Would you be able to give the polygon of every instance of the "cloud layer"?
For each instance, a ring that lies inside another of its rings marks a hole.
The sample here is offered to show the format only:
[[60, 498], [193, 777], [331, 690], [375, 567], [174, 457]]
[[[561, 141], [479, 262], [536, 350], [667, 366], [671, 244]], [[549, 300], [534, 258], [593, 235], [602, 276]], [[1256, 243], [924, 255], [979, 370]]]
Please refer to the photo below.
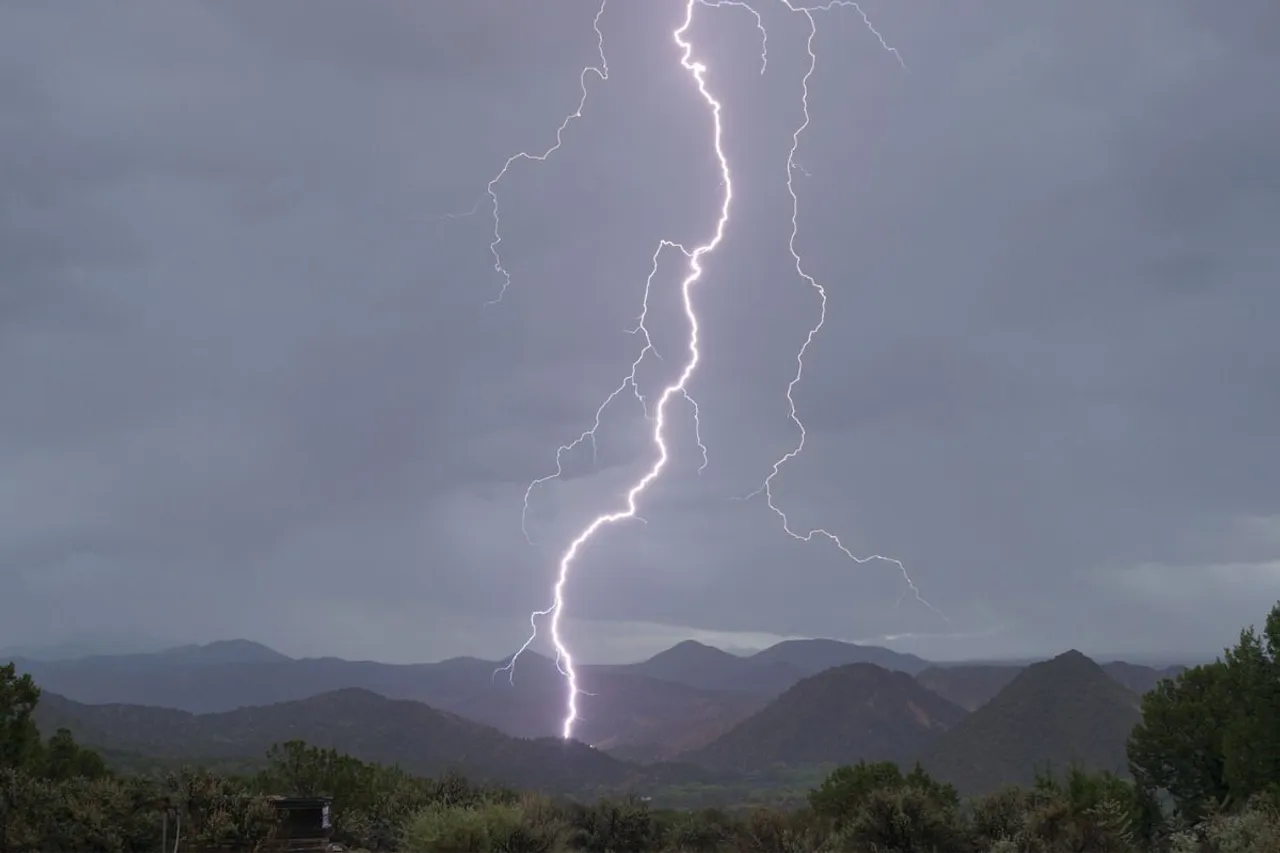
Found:
[[[10, 6], [0, 12], [0, 144], [8, 164], [0, 178], [0, 642], [139, 627], [183, 641], [249, 635], [291, 652], [412, 660], [505, 653], [523, 639], [528, 609], [545, 606], [557, 552], [596, 511], [610, 507], [653, 458], [640, 405], [624, 395], [604, 415], [597, 445], [565, 456], [565, 476], [533, 492], [527, 543], [519, 526], [526, 485], [555, 470], [555, 449], [580, 434], [638, 352], [634, 326], [656, 242], [705, 240], [720, 200], [707, 115], [670, 41], [681, 3], [610, 4], [601, 20], [611, 69], [552, 159], [517, 165], [500, 186], [508, 294], [497, 306], [487, 207], [459, 220], [510, 153], [548, 148], [595, 50], [594, 4], [281, 2]], [[1280, 339], [1273, 330], [1280, 307], [1280, 126], [1266, 82], [1280, 77], [1280, 14], [1263, 0], [1209, 10], [1190, 1], [1142, 0], [1083, 17], [1074, 5], [998, 2], [975, 7], [867, 3], [868, 14], [908, 61], [904, 71], [852, 13], [820, 13], [810, 124], [797, 154], [801, 252], [831, 301], [796, 397], [809, 445], [777, 478], [777, 496], [798, 526], [831, 528], [856, 551], [897, 556], [948, 622], [910, 599], [893, 565], [853, 565], [828, 545], [791, 542], [761, 501], [737, 502], [797, 440], [783, 395], [819, 303], [791, 266], [785, 156], [799, 121], [806, 21], [778, 4], [759, 4], [769, 31], [769, 70], [760, 75], [759, 32], [743, 9], [699, 7], [691, 34], [722, 102], [736, 197], [732, 227], [698, 290], [705, 359], [693, 386], [710, 463], [702, 475], [687, 406], [673, 407], [673, 465], [643, 505], [644, 522], [615, 528], [585, 551], [569, 589], [570, 629], [587, 659], [626, 658], [688, 635], [757, 645], [774, 636], [916, 636], [896, 644], [929, 656], [1059, 651], [1214, 651], [1280, 595]], [[660, 355], [641, 366], [641, 392], [652, 396], [677, 370], [686, 328], [678, 308], [679, 255], [666, 256], [655, 279], [649, 324]]]

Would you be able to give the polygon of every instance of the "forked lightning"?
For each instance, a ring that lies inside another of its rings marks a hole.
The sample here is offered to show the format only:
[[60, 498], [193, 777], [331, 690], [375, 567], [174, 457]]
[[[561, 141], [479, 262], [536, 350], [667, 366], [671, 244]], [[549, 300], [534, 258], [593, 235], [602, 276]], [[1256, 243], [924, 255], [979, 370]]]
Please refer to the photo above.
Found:
[[[687, 38], [696, 7], [738, 7], [752, 14], [761, 37], [761, 75], [768, 68], [768, 33], [759, 10], [743, 0], [684, 0], [684, 19], [672, 34], [681, 66], [688, 72], [709, 113], [713, 127], [712, 144], [719, 167], [723, 199], [710, 239], [693, 249], [672, 240], [662, 240], [653, 255], [653, 265], [645, 284], [638, 322], [630, 331], [644, 341], [626, 376], [598, 407], [591, 427], [557, 450], [555, 471], [530, 483], [525, 493], [520, 526], [528, 539], [527, 511], [536, 488], [562, 475], [565, 455], [590, 441], [594, 457], [596, 436], [604, 410], [620, 396], [628, 392], [639, 401], [651, 426], [656, 458], [649, 469], [629, 488], [619, 509], [597, 515], [567, 546], [560, 558], [550, 606], [530, 614], [531, 635], [502, 670], [514, 677], [515, 663], [537, 637], [539, 619], [549, 617], [549, 634], [556, 653], [556, 662], [567, 683], [566, 713], [562, 725], [563, 738], [571, 738], [579, 715], [578, 700], [582, 694], [572, 656], [561, 633], [566, 587], [575, 559], [594, 536], [605, 527], [628, 520], [638, 520], [638, 502], [645, 491], [660, 477], [670, 458], [665, 430], [671, 401], [678, 396], [689, 403], [702, 460], [699, 473], [708, 465], [708, 453], [701, 436], [697, 405], [687, 389], [700, 361], [698, 320], [692, 290], [703, 274], [702, 260], [719, 246], [729, 224], [734, 191], [728, 159], [724, 151], [720, 101], [707, 89], [707, 66], [694, 58], [694, 46]], [[779, 516], [786, 534], [806, 542], [818, 537], [829, 539], [843, 555], [858, 563], [881, 560], [896, 565], [917, 600], [941, 614], [924, 600], [900, 560], [877, 555], [859, 559], [833, 534], [819, 528], [798, 534], [774, 500], [773, 483], [783, 465], [803, 451], [806, 437], [792, 394], [803, 375], [805, 354], [826, 321], [827, 291], [804, 269], [795, 246], [798, 232], [798, 201], [793, 182], [794, 171], [804, 171], [794, 162], [800, 136], [809, 124], [808, 83], [816, 67], [814, 11], [846, 6], [854, 8], [881, 45], [905, 66], [898, 51], [886, 42], [857, 3], [841, 0], [810, 8], [797, 6], [790, 0], [780, 0], [791, 12], [805, 16], [809, 26], [807, 45], [809, 64], [802, 83], [803, 122], [794, 132], [786, 163], [788, 188], [792, 201], [790, 249], [798, 276], [819, 295], [820, 313], [797, 355], [797, 370], [786, 391], [790, 417], [800, 431], [797, 446], [774, 463], [760, 487], [743, 500], [763, 494], [770, 510]], [[687, 271], [680, 288], [688, 330], [686, 361], [676, 379], [662, 390], [652, 405], [642, 395], [635, 376], [646, 357], [657, 354], [646, 325], [651, 290], [663, 253], [676, 250], [687, 260]], [[607, 81], [609, 76], [601, 23], [609, 0], [603, 0], [593, 20], [600, 64], [585, 67], [580, 76], [582, 96], [576, 109], [565, 117], [557, 130], [555, 144], [540, 155], [521, 151], [507, 160], [485, 189], [492, 204], [494, 231], [490, 246], [495, 268], [502, 278], [501, 291], [487, 306], [501, 301], [512, 281], [499, 252], [502, 240], [497, 186], [517, 160], [544, 161], [562, 146], [564, 133], [573, 121], [582, 117], [588, 98], [588, 75]]]
[[[816, 323], [809, 330], [796, 356], [796, 372], [786, 388], [789, 417], [799, 431], [799, 437], [795, 447], [776, 461], [761, 485], [743, 500], [763, 494], [769, 507], [781, 520], [784, 533], [796, 539], [807, 542], [819, 537], [830, 541], [845, 557], [859, 564], [877, 561], [890, 563], [898, 569], [914, 598], [945, 620], [945, 615], [925, 599], [900, 560], [877, 554], [859, 558], [834, 534], [822, 528], [813, 528], [802, 534], [794, 530], [786, 513], [774, 501], [773, 482], [783, 466], [803, 451], [808, 434], [798, 414], [793, 392], [804, 376], [804, 358], [813, 342], [825, 324], [828, 298], [825, 287], [805, 270], [795, 244], [798, 236], [799, 201], [794, 184], [795, 173], [798, 169], [795, 158], [801, 136], [810, 123], [809, 100], [809, 82], [816, 69], [817, 57], [813, 43], [818, 31], [812, 9], [794, 6], [790, 0], [782, 0], [790, 9], [804, 15], [808, 24], [806, 46], [809, 62], [802, 80], [802, 123], [794, 130], [786, 164], [787, 173], [786, 186], [792, 202], [791, 229], [788, 245], [797, 275], [818, 294], [820, 310]], [[850, 6], [856, 9], [864, 22], [886, 51], [892, 52], [905, 69], [905, 64], [896, 48], [890, 46], [872, 24], [860, 6], [847, 0], [835, 0], [818, 9], [828, 10], [837, 6]]]

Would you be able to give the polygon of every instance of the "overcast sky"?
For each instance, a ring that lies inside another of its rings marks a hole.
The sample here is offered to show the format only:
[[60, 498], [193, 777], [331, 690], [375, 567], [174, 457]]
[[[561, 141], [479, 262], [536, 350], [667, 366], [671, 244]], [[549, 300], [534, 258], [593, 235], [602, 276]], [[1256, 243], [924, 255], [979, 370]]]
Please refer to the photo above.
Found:
[[[141, 633], [177, 642], [248, 636], [292, 654], [411, 660], [503, 655], [524, 639], [529, 609], [547, 605], [557, 554], [596, 512], [612, 508], [655, 458], [640, 403], [624, 394], [604, 414], [597, 442], [564, 457], [565, 477], [533, 492], [524, 539], [520, 510], [528, 481], [555, 471], [557, 446], [580, 435], [640, 350], [634, 326], [657, 241], [709, 239], [722, 196], [707, 112], [671, 40], [684, 2], [611, 0], [600, 21], [610, 70], [546, 163], [518, 162], [499, 186], [508, 292], [490, 257], [491, 208], [463, 217], [510, 154], [545, 151], [578, 101], [581, 67], [597, 61], [593, 0], [435, 2], [72, 2], [0, 5], [0, 644]], [[893, 564], [850, 562], [827, 542], [792, 542], [761, 499], [737, 503], [797, 441], [784, 393], [819, 301], [792, 268], [786, 154], [801, 114], [807, 21], [777, 0], [755, 0], [770, 35], [764, 75], [755, 20], [741, 8], [697, 7], [690, 37], [720, 101], [735, 195], [730, 226], [695, 290], [704, 358], [691, 384], [709, 460], [703, 473], [687, 402], [669, 407], [670, 466], [641, 502], [644, 521], [605, 530], [584, 549], [566, 592], [568, 632], [584, 660], [633, 659], [689, 636], [740, 648], [791, 635], [874, 640], [936, 658], [1062, 651], [1214, 653], [1280, 598], [1280, 120], [1280, 6], [1269, 0], [1130, 0], [1124, 3], [866, 2], [866, 13], [907, 64], [883, 50], [852, 8], [819, 13], [810, 123], [797, 153], [801, 255], [831, 299], [795, 396], [808, 446], [775, 480], [775, 497], [799, 529], [825, 525], [857, 553], [894, 555], [945, 619], [912, 599]], [[681, 367], [688, 328], [677, 302], [683, 258], [667, 254], [655, 276], [648, 323], [658, 354], [639, 369], [640, 391], [651, 398]]]

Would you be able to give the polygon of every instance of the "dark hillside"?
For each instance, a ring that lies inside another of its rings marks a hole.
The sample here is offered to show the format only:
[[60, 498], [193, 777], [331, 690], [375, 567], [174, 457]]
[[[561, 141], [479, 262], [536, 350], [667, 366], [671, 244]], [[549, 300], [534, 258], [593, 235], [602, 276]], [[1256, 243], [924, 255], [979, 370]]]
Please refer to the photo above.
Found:
[[[931, 667], [919, 673], [916, 679], [925, 687], [971, 711], [976, 710], [997, 694], [1027, 667], [1019, 664], [958, 664]], [[1139, 694], [1148, 692], [1162, 679], [1175, 677], [1187, 668], [1179, 665], [1161, 669], [1119, 661], [1102, 664], [1101, 669], [1116, 682]]]
[[897, 652], [883, 647], [863, 645], [828, 639], [785, 640], [753, 655], [748, 659], [760, 663], [783, 663], [798, 667], [811, 674], [828, 669], [853, 663], [869, 663], [888, 670], [904, 672], [913, 675], [930, 666], [930, 662], [911, 654]]
[[644, 661], [632, 664], [592, 667], [588, 670], [639, 676], [706, 689], [775, 696], [812, 672], [808, 669], [783, 661], [758, 660], [736, 656], [710, 646], [690, 640], [678, 644]]
[[85, 744], [122, 753], [166, 759], [196, 756], [216, 760], [259, 759], [272, 744], [299, 738], [314, 746], [334, 749], [367, 761], [399, 765], [416, 774], [434, 776], [459, 768], [469, 777], [560, 792], [585, 791], [599, 786], [614, 787], [642, 781], [648, 776], [669, 776], [696, 781], [710, 778], [694, 769], [663, 766], [650, 771], [615, 759], [586, 745], [549, 738], [533, 740], [513, 738], [493, 729], [412, 701], [390, 700], [361, 689], [344, 689], [303, 700], [215, 714], [197, 715], [166, 709], [126, 705], [86, 706], [46, 692], [37, 708], [37, 720], [45, 732], [64, 725]]
[[906, 759], [965, 716], [964, 710], [919, 686], [911, 676], [865, 663], [857, 663], [828, 670], [803, 680], [754, 715], [707, 746], [680, 756], [684, 760], [710, 767], [749, 771], [759, 770], [775, 764], [800, 765]]
[[1028, 666], [992, 699], [956, 725], [918, 756], [926, 769], [940, 779], [955, 784], [962, 794], [986, 793], [1008, 783], [1032, 783], [1035, 771], [1048, 765], [1060, 771], [1075, 762], [1090, 770], [1126, 771], [1125, 741], [1139, 718], [1139, 696], [1112, 679], [1097, 664], [1074, 649], [1048, 661]]
[[[394, 699], [412, 700], [486, 724], [515, 737], [557, 736], [564, 709], [565, 685], [552, 660], [530, 652], [521, 657], [512, 679], [494, 670], [500, 664], [473, 658], [458, 658], [430, 664], [398, 665], [330, 658], [291, 659], [245, 640], [183, 647], [156, 654], [100, 657], [73, 661], [21, 661], [19, 666], [49, 691], [89, 705], [116, 704], [170, 708], [201, 714], [296, 701], [352, 687]], [[762, 706], [761, 698], [584, 666], [580, 682], [590, 695], [581, 696], [582, 723], [577, 734], [584, 742], [654, 760], [709, 742]]]
[[1159, 669], [1143, 665], [1129, 663], [1122, 661], [1113, 661], [1102, 665], [1102, 669], [1118, 683], [1139, 694], [1144, 694], [1155, 688], [1160, 681], [1166, 679], [1174, 679], [1187, 670], [1187, 666], [1177, 665]]
[[976, 710], [996, 695], [1016, 677], [1025, 667], [1015, 665], [957, 665], [941, 667], [929, 667], [915, 676], [921, 685], [971, 712]]

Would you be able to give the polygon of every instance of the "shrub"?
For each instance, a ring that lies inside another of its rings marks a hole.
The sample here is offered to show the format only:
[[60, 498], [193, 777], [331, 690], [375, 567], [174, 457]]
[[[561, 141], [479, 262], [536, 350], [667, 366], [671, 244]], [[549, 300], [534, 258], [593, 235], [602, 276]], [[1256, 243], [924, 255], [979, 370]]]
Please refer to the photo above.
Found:
[[1234, 814], [1212, 814], [1194, 828], [1175, 833], [1170, 840], [1171, 853], [1274, 853], [1280, 849], [1280, 812], [1268, 798], [1256, 798], [1243, 810]]
[[676, 813], [667, 824], [665, 832], [665, 849], [674, 853], [716, 853], [734, 837], [736, 821], [720, 809], [703, 809], [695, 812]]
[[571, 808], [568, 817], [568, 840], [572, 847], [592, 853], [633, 853], [657, 848], [660, 837], [658, 826], [646, 802], [634, 797], [621, 799], [605, 799], [592, 806], [576, 805]]
[[1013, 840], [1023, 828], [1028, 798], [1027, 792], [1021, 788], [1009, 786], [987, 796], [973, 801], [970, 821], [972, 834], [978, 849], [994, 851], [999, 844], [1007, 842], [1017, 848]]
[[498, 853], [510, 850], [509, 841], [521, 832], [523, 816], [518, 806], [494, 803], [490, 804], [458, 806], [435, 803], [418, 812], [407, 825], [403, 841], [403, 849], [412, 853]]
[[732, 850], [747, 853], [807, 853], [819, 848], [826, 834], [812, 812], [806, 811], [786, 813], [766, 808], [756, 808], [748, 812], [732, 839]]
[[939, 803], [930, 793], [917, 787], [903, 787], [895, 789], [873, 791], [857, 814], [838, 835], [834, 845], [835, 849], [842, 851], [876, 850], [880, 853], [915, 853], [919, 851], [957, 851], [969, 848], [969, 833], [956, 807]]

